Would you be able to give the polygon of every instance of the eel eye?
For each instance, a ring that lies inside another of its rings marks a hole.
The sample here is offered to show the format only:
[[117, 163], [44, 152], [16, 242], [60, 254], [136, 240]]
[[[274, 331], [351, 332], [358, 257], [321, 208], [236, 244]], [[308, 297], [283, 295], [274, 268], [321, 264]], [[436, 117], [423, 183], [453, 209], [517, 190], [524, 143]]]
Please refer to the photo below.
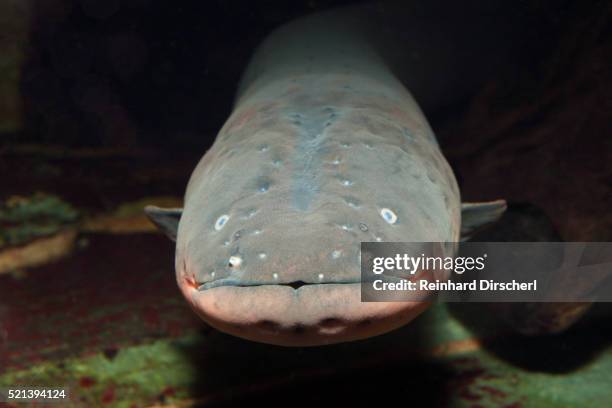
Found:
[[383, 208], [380, 210], [380, 214], [385, 221], [390, 224], [395, 224], [397, 221], [397, 215], [391, 210], [387, 208]]
[[220, 230], [224, 227], [226, 223], [229, 219], [230, 218], [229, 215], [225, 214], [223, 215], [221, 215], [216, 221], [214, 226], [215, 230], [219, 231]]

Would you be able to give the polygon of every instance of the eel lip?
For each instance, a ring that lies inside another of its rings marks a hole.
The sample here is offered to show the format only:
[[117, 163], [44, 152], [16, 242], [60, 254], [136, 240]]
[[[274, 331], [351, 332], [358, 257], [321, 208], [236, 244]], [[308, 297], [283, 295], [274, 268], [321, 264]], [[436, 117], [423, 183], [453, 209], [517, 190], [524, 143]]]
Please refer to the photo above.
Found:
[[300, 280], [288, 282], [242, 282], [235, 279], [229, 279], [219, 279], [201, 284], [197, 289], [199, 291], [205, 291], [211, 289], [225, 286], [244, 287], [267, 286], [284, 286], [293, 288], [294, 290], [298, 290], [304, 286], [318, 285], [335, 284], [357, 284], [362, 282], [360, 280], [348, 281], [343, 281], [311, 282], [307, 282]]
[[383, 280], [385, 282], [397, 282], [404, 278], [394, 276], [384, 275], [380, 275], [373, 278], [368, 278], [364, 280], [358, 279], [347, 281], [334, 281], [312, 282], [307, 282], [302, 280], [298, 280], [289, 282], [244, 282], [234, 278], [222, 278], [207, 282], [201, 283], [197, 286], [197, 290], [201, 292], [211, 289], [225, 286], [242, 287], [271, 286], [281, 286], [290, 287], [297, 291], [304, 286], [323, 285], [338, 285], [370, 283], [377, 279]]

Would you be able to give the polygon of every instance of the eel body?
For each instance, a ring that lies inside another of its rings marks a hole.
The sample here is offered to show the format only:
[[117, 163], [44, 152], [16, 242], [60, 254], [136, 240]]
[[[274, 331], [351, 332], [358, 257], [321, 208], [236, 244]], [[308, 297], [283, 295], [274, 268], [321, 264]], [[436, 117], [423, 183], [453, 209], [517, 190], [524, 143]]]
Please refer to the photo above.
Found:
[[[290, 346], [319, 345], [359, 339], [387, 332], [411, 321], [429, 306], [423, 302], [360, 302], [360, 242], [395, 241], [457, 243], [464, 232], [495, 219], [504, 211], [505, 201], [462, 205], [457, 182], [420, 107], [362, 28], [363, 20], [353, 16], [338, 18], [336, 12], [299, 19], [273, 32], [257, 50], [242, 79], [233, 110], [214, 143], [194, 170], [186, 191], [184, 209], [146, 208], [150, 218], [176, 240], [176, 273], [178, 285], [191, 306], [206, 322], [222, 331], [251, 340]], [[442, 245], [442, 254], [452, 255], [455, 245]]]

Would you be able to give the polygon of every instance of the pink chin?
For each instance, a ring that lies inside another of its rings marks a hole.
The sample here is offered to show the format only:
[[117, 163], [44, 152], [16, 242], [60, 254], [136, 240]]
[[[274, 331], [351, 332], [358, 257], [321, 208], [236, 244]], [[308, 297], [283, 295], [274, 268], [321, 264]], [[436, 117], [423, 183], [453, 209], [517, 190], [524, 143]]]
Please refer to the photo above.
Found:
[[226, 286], [200, 291], [185, 281], [179, 282], [180, 289], [198, 315], [206, 322], [220, 331], [249, 340], [283, 346], [315, 346], [363, 339], [388, 332], [406, 324], [423, 312], [431, 304], [427, 302], [360, 302], [360, 284], [315, 284], [303, 286], [296, 290], [288, 286], [276, 285], [268, 285], [244, 287]]

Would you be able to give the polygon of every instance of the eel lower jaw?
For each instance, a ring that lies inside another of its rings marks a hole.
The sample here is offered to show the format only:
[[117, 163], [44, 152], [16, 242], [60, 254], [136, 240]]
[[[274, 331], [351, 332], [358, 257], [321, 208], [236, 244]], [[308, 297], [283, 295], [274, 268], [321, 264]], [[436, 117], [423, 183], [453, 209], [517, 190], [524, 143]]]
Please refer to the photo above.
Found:
[[387, 332], [404, 325], [417, 316], [430, 305], [426, 302], [361, 302], [361, 284], [357, 282], [353, 283], [317, 283], [301, 285], [296, 289], [289, 284], [268, 284], [244, 286], [223, 285], [201, 290], [195, 285], [188, 285], [184, 283], [178, 285], [195, 312], [206, 322], [220, 331], [249, 340], [283, 346], [315, 346], [363, 339]]

